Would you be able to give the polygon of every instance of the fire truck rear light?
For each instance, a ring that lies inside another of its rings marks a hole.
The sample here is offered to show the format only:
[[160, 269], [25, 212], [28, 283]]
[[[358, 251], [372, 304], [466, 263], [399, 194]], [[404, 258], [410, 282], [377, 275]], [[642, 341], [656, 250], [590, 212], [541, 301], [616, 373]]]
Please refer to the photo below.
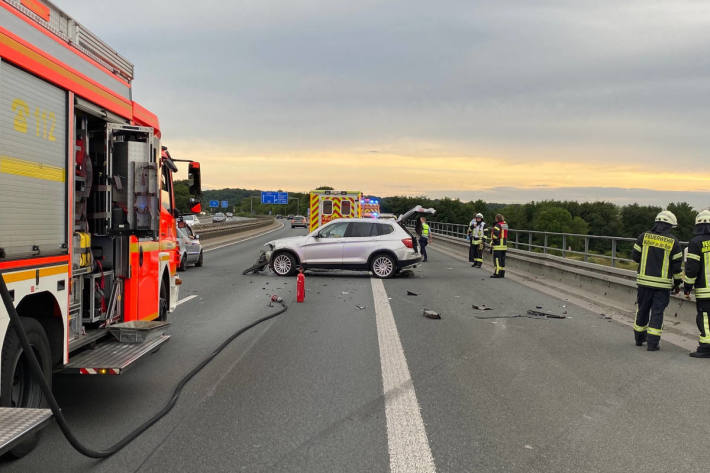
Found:
[[175, 282], [176, 286], [178, 286], [182, 284], [182, 280], [180, 278], [176, 278]]
[[412, 238], [404, 238], [406, 239], [402, 239], [402, 243], [408, 248], [413, 249], [413, 243]]

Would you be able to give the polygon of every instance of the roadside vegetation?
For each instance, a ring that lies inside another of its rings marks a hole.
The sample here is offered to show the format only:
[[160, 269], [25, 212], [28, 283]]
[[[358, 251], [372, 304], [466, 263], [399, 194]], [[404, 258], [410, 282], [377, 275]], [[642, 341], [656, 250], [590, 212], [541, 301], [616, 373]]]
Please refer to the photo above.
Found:
[[[514, 204], [491, 203], [480, 200], [465, 202], [451, 198], [433, 199], [422, 197], [395, 196], [380, 198], [382, 212], [400, 214], [419, 204], [437, 209], [437, 216], [431, 219], [439, 222], [467, 224], [475, 213], [481, 212], [489, 223], [493, 222], [496, 213], [503, 213], [511, 228], [540, 231], [635, 238], [650, 227], [656, 214], [661, 211], [662, 207], [633, 204], [621, 206], [605, 201], [590, 202], [562, 201], [553, 200]], [[305, 214], [308, 206], [308, 192], [289, 192], [289, 205], [263, 205], [260, 201], [261, 191], [236, 188], [217, 189], [203, 192], [203, 203], [213, 200], [228, 200], [230, 210], [239, 215], [263, 215], [269, 213], [287, 215]], [[679, 223], [676, 234], [680, 240], [686, 241], [692, 238], [695, 217], [698, 213], [687, 202], [668, 203], [667, 209], [675, 213]], [[174, 185], [178, 209], [187, 210], [187, 181], [176, 181]], [[590, 249], [600, 252], [609, 252], [608, 244], [590, 239]], [[583, 237], [565, 242], [574, 249], [583, 248]], [[628, 245], [620, 244], [618, 251], [625, 254]], [[527, 235], [520, 234], [519, 239], [528, 243]]]

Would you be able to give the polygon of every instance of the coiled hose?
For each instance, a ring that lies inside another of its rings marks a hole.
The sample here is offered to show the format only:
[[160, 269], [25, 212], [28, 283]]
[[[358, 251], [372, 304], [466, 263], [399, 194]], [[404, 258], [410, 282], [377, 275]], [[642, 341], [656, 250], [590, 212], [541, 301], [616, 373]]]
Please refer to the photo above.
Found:
[[199, 363], [180, 380], [175, 387], [171, 396], [163, 407], [155, 414], [113, 445], [103, 450], [95, 450], [88, 447], [78, 440], [71, 430], [47, 382], [22, 325], [21, 318], [16, 310], [2, 273], [0, 273], [0, 296], [9, 315], [11, 325], [17, 334], [25, 354], [29, 355], [30, 365], [32, 374], [38, 382], [60, 429], [73, 448], [85, 456], [98, 459], [106, 458], [118, 452], [170, 412], [177, 402], [185, 385], [233, 341], [242, 334], [262, 323], [278, 316], [286, 312], [289, 307], [279, 298], [273, 297], [272, 301], [280, 304], [282, 308], [271, 314], [260, 318], [240, 329], [229, 337]]

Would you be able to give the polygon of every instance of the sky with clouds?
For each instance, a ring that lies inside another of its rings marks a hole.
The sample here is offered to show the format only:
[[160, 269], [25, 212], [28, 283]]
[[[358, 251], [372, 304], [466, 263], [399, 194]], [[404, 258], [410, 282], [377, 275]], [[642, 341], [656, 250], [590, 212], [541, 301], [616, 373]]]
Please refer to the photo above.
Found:
[[696, 207], [710, 206], [710, 133], [710, 34], [710, 2], [703, 0], [600, 0], [594, 2], [545, 0], [445, 1], [401, 0], [379, 1], [294, 0], [184, 1], [163, 2], [123, 0], [119, 9], [94, 0], [56, 1], [61, 7], [135, 63], [134, 98], [159, 115], [167, 145], [173, 154], [203, 161], [206, 186], [298, 190], [328, 185], [382, 195], [423, 194], [519, 202], [554, 197], [667, 203], [667, 199], [691, 201]]

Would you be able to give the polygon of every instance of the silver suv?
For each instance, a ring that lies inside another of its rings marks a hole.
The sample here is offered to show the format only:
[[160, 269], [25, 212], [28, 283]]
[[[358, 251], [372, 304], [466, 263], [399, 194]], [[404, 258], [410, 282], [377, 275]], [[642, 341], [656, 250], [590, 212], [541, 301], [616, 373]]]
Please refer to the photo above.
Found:
[[421, 256], [417, 251], [415, 238], [399, 223], [392, 220], [382, 220], [367, 218], [334, 220], [307, 235], [273, 240], [266, 244], [266, 254], [272, 270], [279, 276], [287, 276], [295, 274], [299, 265], [305, 269], [316, 268], [358, 270], [370, 270], [377, 278], [389, 278], [403, 268], [421, 262]]

